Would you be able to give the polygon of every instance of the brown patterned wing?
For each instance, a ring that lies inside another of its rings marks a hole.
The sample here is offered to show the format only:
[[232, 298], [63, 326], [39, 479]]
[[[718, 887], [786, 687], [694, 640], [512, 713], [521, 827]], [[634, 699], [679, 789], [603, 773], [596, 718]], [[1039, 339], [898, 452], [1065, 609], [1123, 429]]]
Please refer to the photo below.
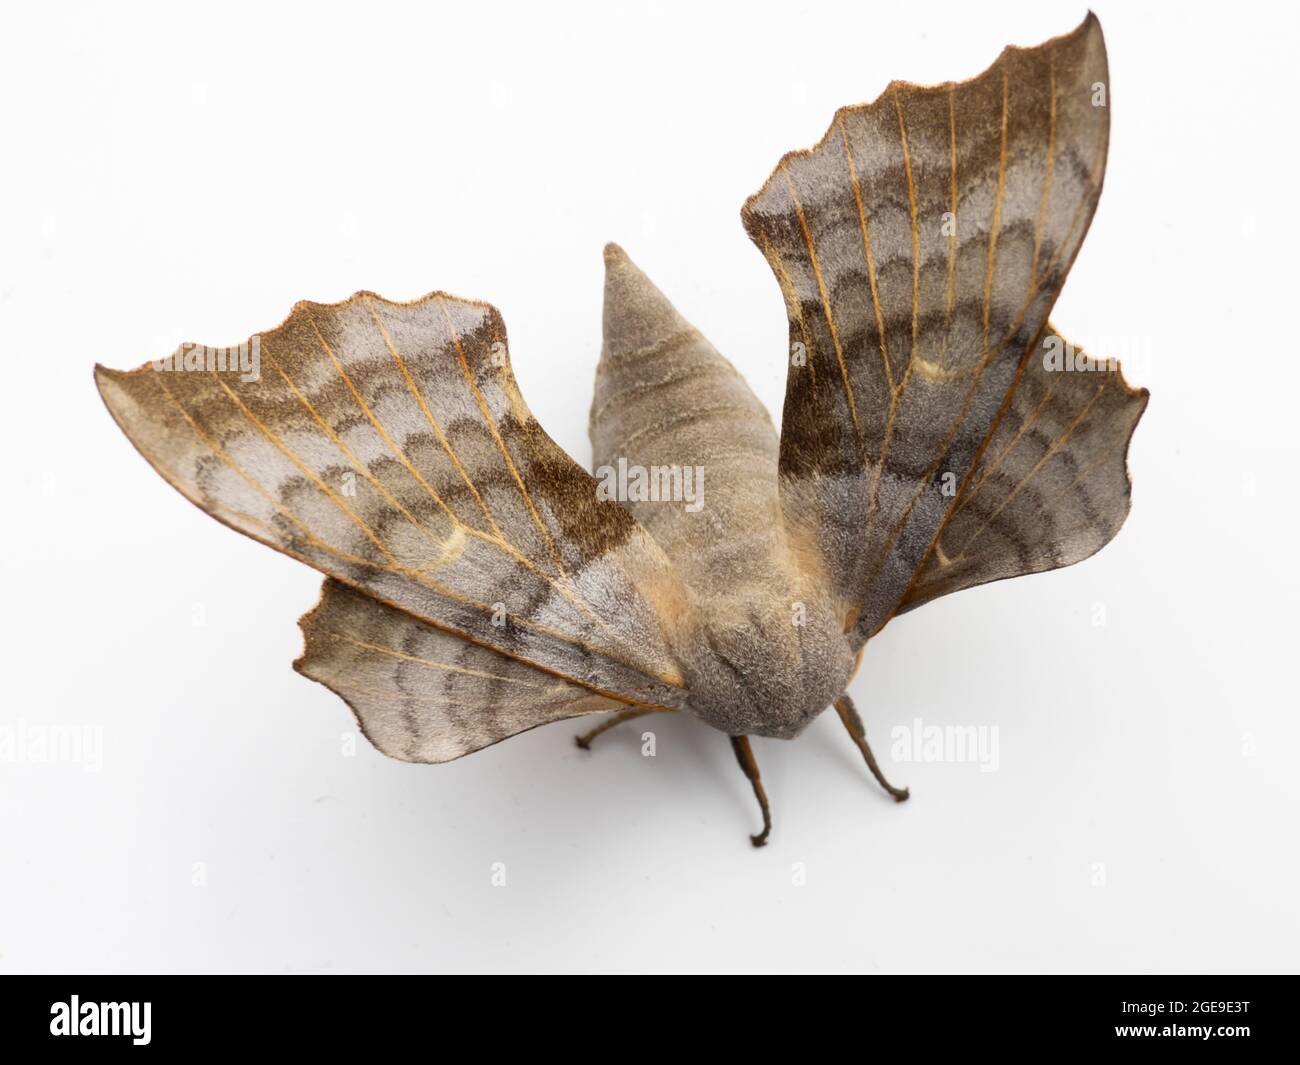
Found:
[[1075, 32], [1030, 50], [1010, 48], [985, 73], [968, 82], [925, 88], [896, 82], [873, 104], [842, 109], [817, 147], [788, 155], [741, 213], [748, 231], [770, 262], [785, 296], [794, 348], [808, 357], [789, 371], [780, 455], [782, 505], [787, 528], [822, 555], [830, 588], [857, 640], [865, 640], [891, 617], [925, 559], [956, 497], [943, 487], [968, 480], [1004, 410], [1091, 221], [1104, 175], [1109, 123], [1107, 62], [1100, 25], [1091, 14]]
[[486, 647], [468, 643], [332, 579], [325, 580], [319, 605], [300, 621], [305, 640], [305, 654], [293, 664], [298, 671], [328, 687], [349, 704], [368, 740], [384, 753], [406, 761], [436, 763], [457, 758], [534, 727], [569, 717], [625, 707], [625, 703]]
[[1040, 350], [1031, 359], [988, 445], [956, 501], [937, 542], [900, 608], [900, 613], [946, 594], [988, 582], [1068, 566], [1094, 554], [1116, 534], [1128, 514], [1131, 488], [1125, 461], [1130, 438], [1149, 400], [1147, 390], [1129, 388], [1115, 362], [1092, 358], [1064, 342], [1050, 325]]
[[593, 480], [544, 433], [523, 402], [510, 368], [502, 319], [493, 307], [437, 293], [405, 305], [362, 292], [337, 305], [300, 303], [280, 327], [256, 337], [260, 374], [220, 369], [198, 348], [183, 360], [191, 369], [165, 370], [148, 364], [128, 374], [96, 368], [100, 391], [120, 427], [164, 478], [214, 518], [448, 634], [567, 678], [583, 688], [627, 701], [674, 707], [685, 701], [680, 672], [669, 644], [686, 600], [680, 581], [658, 546], [619, 503], [598, 500]]

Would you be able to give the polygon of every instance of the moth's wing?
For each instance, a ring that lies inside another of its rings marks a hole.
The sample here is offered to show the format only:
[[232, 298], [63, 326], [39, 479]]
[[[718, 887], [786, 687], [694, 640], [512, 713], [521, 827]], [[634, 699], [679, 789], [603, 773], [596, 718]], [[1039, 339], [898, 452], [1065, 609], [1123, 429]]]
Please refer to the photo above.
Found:
[[737, 592], [751, 580], [768, 580], [753, 561], [767, 555], [780, 523], [777, 483], [778, 440], [769, 413], [739, 373], [615, 244], [607, 246], [602, 346], [589, 425], [596, 474], [614, 478], [621, 459], [627, 469], [657, 472], [666, 485], [675, 469], [693, 495], [690, 500], [628, 499], [625, 505], [662, 546], [687, 583], [711, 597], [720, 592]]
[[789, 370], [780, 452], [781, 498], [787, 528], [820, 556], [828, 585], [857, 641], [866, 639], [891, 617], [927, 556], [955, 499], [943, 486], [968, 479], [1009, 401], [1090, 222], [1102, 185], [1108, 139], [1109, 94], [1105, 48], [1099, 24], [1091, 14], [1073, 33], [1033, 49], [1007, 49], [988, 71], [972, 80], [928, 89], [896, 82], [873, 104], [842, 109], [817, 147], [788, 155], [741, 213], [748, 231], [770, 262], [786, 299], [792, 345], [803, 345], [808, 361]]
[[625, 703], [486, 647], [469, 643], [328, 577], [319, 604], [299, 621], [305, 637], [305, 652], [294, 664], [298, 671], [330, 688], [350, 705], [367, 739], [385, 754], [412, 762], [444, 762], [472, 752], [539, 725], [569, 717], [625, 707]]
[[[1129, 512], [1130, 484], [1126, 463], [1129, 440], [1149, 400], [1147, 390], [1129, 388], [1116, 363], [1093, 359], [1063, 342], [1051, 324], [1042, 349], [1030, 360], [990, 441], [959, 495], [931, 553], [899, 610], [903, 612], [943, 595], [987, 582], [1071, 565], [1094, 554], [1116, 534]], [[1072, 368], [1060, 368], [1053, 360], [1067, 352]]]
[[547, 436], [525, 406], [510, 368], [503, 322], [493, 307], [436, 293], [406, 305], [361, 293], [337, 305], [300, 303], [280, 327], [256, 337], [260, 374], [226, 370], [159, 370], [148, 364], [128, 374], [96, 368], [100, 391], [119, 425], [155, 469], [192, 501], [223, 522], [437, 628], [622, 699], [672, 707], [683, 703], [682, 679], [669, 642], [685, 606], [684, 587], [656, 543], [617, 502], [598, 501], [593, 480]]

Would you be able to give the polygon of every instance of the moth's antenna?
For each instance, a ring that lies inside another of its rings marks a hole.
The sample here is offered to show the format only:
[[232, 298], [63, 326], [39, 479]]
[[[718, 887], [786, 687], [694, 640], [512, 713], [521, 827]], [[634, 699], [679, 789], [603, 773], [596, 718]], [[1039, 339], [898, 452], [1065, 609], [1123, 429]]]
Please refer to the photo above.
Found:
[[910, 794], [907, 788], [897, 788], [890, 784], [883, 774], [866, 740], [864, 725], [850, 697], [845, 693], [833, 703], [842, 722], [863, 755], [869, 770], [880, 785], [898, 802], [908, 799]]
[[740, 766], [750, 782], [761, 809], [764, 827], [760, 834], [749, 836], [754, 847], [764, 846], [771, 831], [771, 819], [769, 803], [762, 783], [760, 773], [747, 736], [730, 736], [732, 746]]

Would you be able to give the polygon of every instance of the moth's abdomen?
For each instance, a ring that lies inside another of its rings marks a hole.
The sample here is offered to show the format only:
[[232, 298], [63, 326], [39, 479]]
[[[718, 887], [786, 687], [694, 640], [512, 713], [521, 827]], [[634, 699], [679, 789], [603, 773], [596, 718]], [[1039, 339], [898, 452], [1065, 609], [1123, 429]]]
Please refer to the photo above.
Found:
[[615, 245], [606, 249], [604, 340], [590, 423], [596, 476], [656, 539], [692, 592], [694, 622], [677, 636], [675, 654], [682, 663], [692, 710], [706, 722], [729, 733], [792, 737], [843, 691], [853, 659], [842, 631], [842, 614], [825, 605], [821, 581], [810, 580], [799, 560], [813, 555], [791, 542], [781, 515], [777, 476], [779, 444], [768, 413], [740, 375]]
[[733, 366], [686, 320], [616, 245], [606, 248], [604, 337], [590, 421], [594, 468], [598, 484], [623, 503], [660, 544], [686, 582], [705, 598], [721, 587], [731, 590], [746, 580], [754, 558], [771, 554], [780, 521], [777, 484], [778, 440], [768, 412]]

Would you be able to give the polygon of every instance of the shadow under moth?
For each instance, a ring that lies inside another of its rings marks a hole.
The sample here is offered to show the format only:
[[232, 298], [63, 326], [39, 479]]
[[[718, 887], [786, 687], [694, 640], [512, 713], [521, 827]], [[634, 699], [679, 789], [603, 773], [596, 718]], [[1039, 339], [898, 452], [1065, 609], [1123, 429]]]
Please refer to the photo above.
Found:
[[899, 801], [874, 759], [847, 689], [867, 641], [896, 615], [963, 588], [1080, 562], [1113, 538], [1129, 511], [1126, 448], [1148, 396], [1127, 386], [1114, 363], [1073, 354], [1047, 318], [1091, 221], [1103, 183], [1109, 130], [1107, 59], [1100, 25], [1092, 14], [1072, 33], [1031, 49], [1009, 48], [978, 78], [929, 88], [894, 81], [874, 103], [841, 109], [816, 147], [787, 154], [742, 210], [743, 225], [772, 267], [789, 315], [790, 362], [781, 433], [742, 377], [614, 244], [607, 247], [602, 343], [589, 426], [596, 470], [707, 477], [707, 506], [665, 503], [658, 492], [609, 491], [550, 440], [524, 403], [510, 366], [503, 320], [494, 306], [437, 292], [405, 304], [362, 292], [338, 304], [298, 303], [281, 326], [252, 338], [259, 372], [237, 373], [198, 346], [127, 373], [96, 367], [97, 385], [115, 421], [160, 475], [215, 519], [326, 574], [319, 604], [300, 620], [306, 647], [294, 668], [342, 696], [377, 749], [405, 761], [443, 763], [549, 721], [609, 712], [578, 744], [640, 715], [685, 712], [727, 734], [762, 809], [764, 844], [771, 817], [749, 736], [792, 738], [833, 705], [875, 778]]

